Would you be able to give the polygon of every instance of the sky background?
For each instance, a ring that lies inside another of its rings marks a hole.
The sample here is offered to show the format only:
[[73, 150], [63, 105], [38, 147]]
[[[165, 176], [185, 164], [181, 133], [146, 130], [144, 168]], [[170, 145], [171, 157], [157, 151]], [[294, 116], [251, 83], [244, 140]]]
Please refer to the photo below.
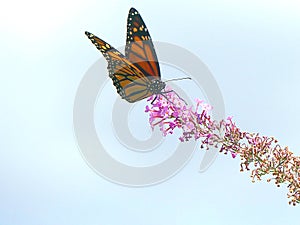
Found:
[[[203, 152], [196, 151], [189, 163], [175, 176], [161, 184], [143, 188], [130, 188], [111, 183], [95, 173], [86, 163], [78, 148], [73, 129], [73, 104], [78, 86], [85, 73], [101, 56], [84, 35], [85, 30], [92, 32], [116, 47], [125, 45], [127, 13], [130, 7], [135, 7], [141, 14], [150, 31], [153, 40], [176, 44], [194, 53], [207, 65], [217, 82], [223, 95], [227, 115], [232, 115], [240, 129], [276, 137], [283, 146], [288, 145], [295, 154], [299, 155], [299, 113], [300, 53], [300, 2], [295, 0], [269, 1], [264, 0], [198, 1], [90, 1], [56, 1], [19, 0], [15, 1], [1, 1], [0, 16], [0, 66], [0, 97], [1, 103], [0, 150], [0, 224], [11, 225], [47, 225], [62, 224], [66, 225], [127, 224], [135, 225], [186, 224], [231, 224], [257, 225], [264, 224], [291, 224], [299, 221], [299, 207], [290, 207], [286, 197], [287, 189], [263, 182], [252, 184], [248, 173], [239, 173], [239, 159], [232, 160], [229, 156], [219, 155], [213, 165], [204, 173], [198, 172]], [[114, 87], [108, 81], [103, 106], [116, 96]], [[143, 129], [148, 123], [133, 123], [131, 130]], [[134, 115], [143, 114], [143, 103], [138, 103]], [[176, 137], [171, 137], [174, 141], [166, 140], [166, 149], [172, 147]], [[125, 160], [124, 151], [111, 153]], [[160, 150], [161, 155], [155, 156], [159, 161], [167, 156]], [[97, 129], [108, 129], [109, 124], [104, 126], [96, 124]], [[147, 137], [147, 133], [137, 132], [139, 138]], [[136, 120], [145, 121], [147, 117], [138, 115]], [[161, 74], [165, 78], [173, 78], [172, 74]], [[154, 163], [152, 159], [147, 162]]]

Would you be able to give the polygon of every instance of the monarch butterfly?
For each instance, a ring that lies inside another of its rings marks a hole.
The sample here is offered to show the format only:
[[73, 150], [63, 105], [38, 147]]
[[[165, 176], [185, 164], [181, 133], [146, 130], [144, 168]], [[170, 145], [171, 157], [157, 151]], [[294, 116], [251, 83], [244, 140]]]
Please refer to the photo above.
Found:
[[131, 8], [128, 15], [127, 24], [127, 35], [125, 51], [125, 56], [106, 42], [91, 33], [86, 31], [85, 33], [90, 40], [103, 55], [106, 59], [108, 63], [109, 76], [112, 80], [113, 84], [116, 88], [119, 95], [124, 99], [131, 103], [136, 102], [156, 94], [155, 101], [157, 95], [167, 93], [163, 91], [166, 85], [161, 79], [160, 69], [155, 50], [148, 30], [142, 18], [136, 9]]

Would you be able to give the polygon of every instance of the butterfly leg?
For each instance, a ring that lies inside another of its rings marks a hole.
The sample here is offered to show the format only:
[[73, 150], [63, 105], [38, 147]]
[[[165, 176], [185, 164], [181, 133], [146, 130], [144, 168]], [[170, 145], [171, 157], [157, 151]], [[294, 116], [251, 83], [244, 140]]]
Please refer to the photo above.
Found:
[[152, 105], [153, 103], [157, 98], [157, 94], [155, 97], [151, 102]]

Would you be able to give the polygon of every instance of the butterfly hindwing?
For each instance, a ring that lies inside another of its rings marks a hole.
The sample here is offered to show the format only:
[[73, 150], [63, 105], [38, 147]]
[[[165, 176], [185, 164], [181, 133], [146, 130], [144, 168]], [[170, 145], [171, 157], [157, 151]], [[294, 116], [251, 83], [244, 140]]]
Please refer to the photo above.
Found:
[[150, 79], [159, 79], [161, 78], [159, 65], [157, 57], [151, 37], [147, 28], [142, 18], [136, 9], [131, 8], [128, 15], [127, 26], [127, 36], [125, 52], [125, 57], [137, 67]]
[[125, 58], [123, 54], [101, 39], [94, 35], [88, 32], [84, 32], [96, 47], [103, 55], [106, 59], [108, 63], [108, 69], [110, 78], [113, 80], [113, 83], [116, 88], [119, 95], [123, 98], [129, 102], [135, 102], [148, 97], [153, 94], [148, 88], [151, 83], [151, 80], [147, 79], [138, 67], [137, 67]]

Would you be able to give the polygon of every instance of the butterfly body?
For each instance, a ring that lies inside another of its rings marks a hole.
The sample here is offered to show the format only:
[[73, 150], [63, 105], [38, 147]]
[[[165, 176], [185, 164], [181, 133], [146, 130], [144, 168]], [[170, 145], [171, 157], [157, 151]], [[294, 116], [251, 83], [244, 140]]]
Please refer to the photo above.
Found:
[[106, 42], [94, 35], [88, 32], [84, 32], [90, 40], [103, 55], [106, 59], [108, 63], [109, 76], [112, 80], [113, 84], [116, 88], [119, 95], [124, 99], [131, 103], [136, 102], [154, 95], [162, 94], [166, 85], [161, 79], [159, 64], [153, 44], [148, 30], [139, 13], [133, 8], [131, 8], [128, 15], [127, 26], [127, 35], [125, 52], [125, 56]]

